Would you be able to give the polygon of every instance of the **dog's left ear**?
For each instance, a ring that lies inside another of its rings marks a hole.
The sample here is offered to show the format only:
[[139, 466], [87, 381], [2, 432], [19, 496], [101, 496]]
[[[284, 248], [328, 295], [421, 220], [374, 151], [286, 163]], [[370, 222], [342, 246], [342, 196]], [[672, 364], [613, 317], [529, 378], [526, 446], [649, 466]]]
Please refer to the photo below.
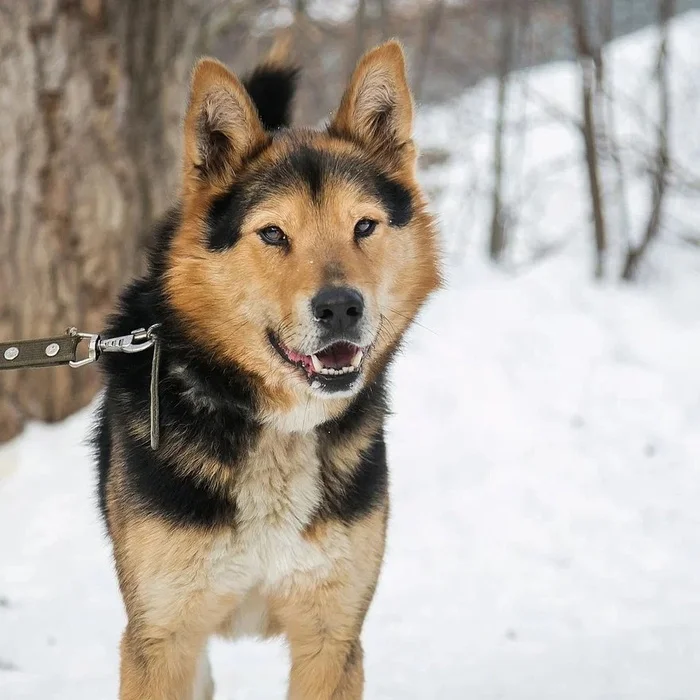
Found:
[[400, 43], [392, 40], [366, 53], [358, 64], [343, 97], [339, 108], [330, 126], [330, 132], [355, 139], [376, 151], [398, 150], [412, 141], [413, 119], [413, 103], [407, 80], [404, 56]]
[[206, 58], [199, 61], [193, 71], [189, 102], [184, 123], [184, 188], [205, 186], [226, 187], [234, 180], [240, 167], [247, 156], [265, 140], [264, 128], [252, 100], [240, 80], [222, 64], [213, 59]]

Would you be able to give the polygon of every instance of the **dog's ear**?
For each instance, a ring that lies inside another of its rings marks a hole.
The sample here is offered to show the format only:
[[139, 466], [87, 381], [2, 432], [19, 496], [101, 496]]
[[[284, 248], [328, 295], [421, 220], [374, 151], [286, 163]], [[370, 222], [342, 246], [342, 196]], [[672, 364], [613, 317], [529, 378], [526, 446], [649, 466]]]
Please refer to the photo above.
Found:
[[413, 118], [413, 103], [407, 81], [404, 55], [399, 42], [391, 40], [366, 53], [359, 62], [344, 94], [339, 108], [330, 126], [330, 132], [357, 140], [374, 150], [398, 150], [412, 140]]
[[213, 59], [205, 58], [197, 63], [193, 72], [188, 106], [184, 124], [184, 171], [185, 187], [206, 184], [225, 187], [232, 182], [238, 169], [248, 155], [259, 147], [265, 138], [264, 129], [252, 100], [239, 79], [222, 64]]

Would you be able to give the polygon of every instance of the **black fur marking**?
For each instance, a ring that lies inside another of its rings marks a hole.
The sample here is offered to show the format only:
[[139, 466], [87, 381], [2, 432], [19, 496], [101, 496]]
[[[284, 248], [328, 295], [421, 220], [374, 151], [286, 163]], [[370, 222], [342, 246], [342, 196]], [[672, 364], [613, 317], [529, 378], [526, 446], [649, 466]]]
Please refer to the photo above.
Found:
[[[382, 425], [387, 411], [386, 395], [383, 375], [361, 392], [348, 410], [340, 417], [316, 428], [319, 441], [318, 452], [321, 463], [321, 475], [323, 487], [323, 498], [318, 517], [323, 520], [337, 519], [350, 524], [370, 513], [386, 499], [388, 490], [388, 471], [384, 438]], [[360, 455], [355, 470], [350, 474], [338, 472], [333, 462], [334, 453], [337, 448], [351, 443], [357, 433], [369, 421], [377, 425], [376, 432], [368, 449]]]
[[322, 446], [331, 448], [340, 441], [348, 438], [360, 429], [369, 421], [380, 423], [388, 412], [388, 402], [386, 392], [386, 367], [384, 371], [372, 384], [366, 386], [357, 396], [345, 412], [340, 416], [319, 426], [317, 429]]
[[265, 130], [274, 130], [289, 126], [291, 119], [292, 104], [299, 73], [299, 68], [287, 66], [272, 66], [264, 65], [255, 69], [250, 76], [244, 80], [244, 84], [257, 109]]
[[[110, 337], [126, 334], [139, 327], [146, 327], [157, 322], [162, 324], [159, 333], [163, 339], [159, 386], [161, 441], [185, 444], [204, 458], [216, 459], [233, 469], [257, 438], [259, 427], [254, 419], [255, 399], [250, 379], [234, 366], [221, 365], [187, 334], [163, 294], [162, 281], [164, 261], [179, 221], [179, 216], [174, 209], [156, 231], [151, 253], [148, 276], [129, 285], [122, 295], [118, 311], [110, 320], [103, 336]], [[109, 474], [109, 459], [116, 434], [125, 446], [128, 475], [127, 498], [174, 523], [186, 523], [210, 526], [222, 521], [233, 521], [235, 507], [210, 485], [175, 471], [173, 466], [162, 461], [161, 453], [152, 451], [147, 441], [139, 442], [126, 437], [128, 426], [137, 423], [148, 425], [151, 351], [136, 354], [103, 354], [100, 363], [106, 379], [107, 389], [95, 439], [99, 470], [98, 497], [105, 516], [106, 498], [105, 489]], [[196, 392], [207, 397], [206, 411], [198, 402]]]
[[318, 202], [321, 196], [324, 182], [332, 166], [328, 155], [317, 150], [304, 146], [291, 153], [283, 171], [281, 180], [288, 179], [290, 183], [299, 180], [307, 185], [313, 201]]
[[392, 226], [403, 227], [412, 219], [413, 205], [410, 191], [402, 184], [388, 175], [371, 160], [349, 155], [326, 152], [303, 144], [294, 149], [282, 162], [264, 170], [256, 170], [253, 162], [226, 194], [215, 200], [208, 214], [208, 248], [214, 251], [223, 251], [233, 246], [240, 237], [240, 227], [248, 211], [270, 196], [302, 186], [306, 187], [313, 201], [320, 202], [326, 182], [334, 180], [344, 180], [354, 183], [369, 197], [376, 198], [386, 212]]
[[180, 473], [176, 464], [167, 462], [151, 451], [149, 446], [137, 443], [130, 438], [123, 442], [126, 473], [129, 486], [129, 494], [133, 500], [133, 505], [151, 515], [156, 515], [172, 523], [179, 525], [194, 525], [211, 527], [228, 522], [233, 525], [235, 514], [235, 504], [211, 485], [193, 475]]
[[347, 524], [355, 522], [371, 512], [385, 500], [388, 490], [388, 471], [383, 431], [380, 429], [367, 450], [361, 454], [358, 464], [351, 476], [341, 475], [322, 457], [321, 476], [323, 487], [323, 503], [319, 516], [325, 520], [339, 520]]
[[217, 198], [212, 204], [207, 215], [208, 243], [209, 249], [216, 251], [223, 251], [233, 246], [240, 239], [240, 228], [247, 208], [244, 191], [238, 184], [234, 184], [227, 193]]
[[326, 152], [303, 145], [291, 153], [288, 159], [274, 171], [267, 185], [271, 188], [279, 188], [292, 187], [301, 181], [306, 184], [314, 201], [318, 201], [322, 195], [325, 182], [333, 179], [350, 181], [357, 185], [369, 196], [376, 197], [387, 212], [392, 226], [403, 227], [412, 219], [412, 198], [409, 190], [396, 180], [387, 175], [372, 161], [349, 155]]
[[389, 213], [390, 225], [398, 227], [403, 227], [409, 223], [413, 214], [413, 209], [412, 198], [409, 190], [400, 183], [388, 177], [384, 174], [380, 172], [376, 172], [373, 176], [374, 189], [384, 208]]
[[100, 510], [103, 514], [106, 514], [106, 488], [110, 462], [111, 458], [111, 423], [106, 400], [103, 400], [98, 410], [93, 440], [93, 445], [97, 463], [98, 477], [98, 502]]

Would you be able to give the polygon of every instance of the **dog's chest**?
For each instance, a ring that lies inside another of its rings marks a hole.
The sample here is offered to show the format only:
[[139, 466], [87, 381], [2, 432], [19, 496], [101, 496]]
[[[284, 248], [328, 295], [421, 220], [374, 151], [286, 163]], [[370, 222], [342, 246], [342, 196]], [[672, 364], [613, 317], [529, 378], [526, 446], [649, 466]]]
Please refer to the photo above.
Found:
[[316, 451], [315, 437], [308, 434], [281, 434], [271, 430], [264, 432], [255, 448], [242, 466], [236, 486], [236, 527], [216, 540], [211, 553], [211, 582], [217, 592], [243, 594], [255, 587], [277, 589], [301, 577], [314, 579], [326, 575], [335, 558], [326, 548], [306, 537], [305, 532], [318, 509], [322, 495], [320, 466]]

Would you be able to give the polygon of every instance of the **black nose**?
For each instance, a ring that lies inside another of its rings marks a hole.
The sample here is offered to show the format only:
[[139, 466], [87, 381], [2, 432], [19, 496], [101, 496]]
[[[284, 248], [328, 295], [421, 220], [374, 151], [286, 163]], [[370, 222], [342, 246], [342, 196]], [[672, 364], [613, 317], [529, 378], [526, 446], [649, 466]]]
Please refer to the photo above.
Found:
[[326, 327], [331, 332], [340, 333], [354, 328], [362, 317], [364, 308], [363, 298], [359, 292], [353, 289], [344, 287], [326, 287], [316, 294], [311, 303], [315, 319]]

